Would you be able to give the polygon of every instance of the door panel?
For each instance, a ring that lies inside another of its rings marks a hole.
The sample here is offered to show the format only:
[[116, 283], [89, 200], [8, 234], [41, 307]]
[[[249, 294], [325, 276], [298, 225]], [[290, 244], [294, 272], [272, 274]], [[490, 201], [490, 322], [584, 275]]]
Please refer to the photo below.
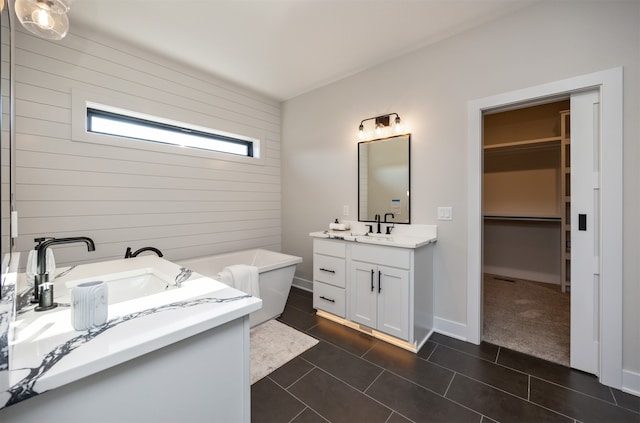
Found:
[[570, 363], [571, 367], [594, 374], [599, 374], [599, 340], [600, 302], [599, 298], [600, 286], [599, 268], [600, 260], [600, 217], [600, 113], [599, 90], [571, 94], [571, 203], [572, 207], [571, 226], [571, 344]]
[[379, 287], [378, 304], [378, 330], [404, 340], [408, 341], [409, 335], [409, 273], [408, 271], [378, 266]]
[[350, 266], [351, 267], [350, 290], [350, 298], [349, 302], [350, 306], [350, 320], [367, 326], [372, 328], [376, 328], [377, 320], [376, 310], [377, 291], [377, 275], [372, 265], [364, 263], [352, 262]]

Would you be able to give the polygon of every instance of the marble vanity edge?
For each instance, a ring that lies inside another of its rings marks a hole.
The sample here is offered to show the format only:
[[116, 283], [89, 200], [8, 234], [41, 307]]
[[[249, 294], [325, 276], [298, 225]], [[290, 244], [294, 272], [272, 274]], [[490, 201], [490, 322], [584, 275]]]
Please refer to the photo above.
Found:
[[[169, 332], [164, 335], [131, 347], [111, 356], [106, 356], [81, 366], [79, 366], [55, 376], [55, 383], [48, 381], [52, 386], [47, 391], [64, 385], [166, 346], [248, 314], [260, 308], [261, 300], [231, 288], [226, 288], [203, 297], [171, 303], [117, 317], [108, 321], [105, 325], [90, 330], [78, 332], [76, 336], [59, 345], [53, 350], [46, 354], [39, 366], [30, 368], [28, 375], [12, 386], [8, 386], [0, 391], [0, 409], [28, 399], [44, 392], [37, 392], [34, 387], [44, 374], [63, 358], [80, 346], [94, 339], [115, 326], [133, 321], [137, 318], [162, 312], [167, 312], [207, 304], [233, 302], [246, 299], [245, 304], [234, 308], [221, 315], [209, 312], [202, 312], [202, 317], [200, 321]], [[228, 297], [220, 297], [219, 294], [224, 291], [235, 295]]]

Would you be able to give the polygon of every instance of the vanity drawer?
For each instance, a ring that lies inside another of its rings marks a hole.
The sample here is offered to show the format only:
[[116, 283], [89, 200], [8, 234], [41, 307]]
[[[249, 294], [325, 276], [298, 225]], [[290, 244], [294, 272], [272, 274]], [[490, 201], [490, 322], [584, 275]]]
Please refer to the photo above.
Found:
[[344, 241], [329, 240], [323, 239], [314, 239], [314, 253], [317, 253], [331, 256], [344, 258], [346, 255], [346, 245]]
[[314, 281], [318, 281], [330, 284], [335, 286], [344, 288], [345, 286], [346, 263], [344, 258], [340, 258], [319, 254], [314, 254], [314, 268], [313, 273]]
[[356, 244], [351, 247], [351, 260], [360, 261], [404, 269], [410, 269], [411, 265], [411, 250], [403, 248], [381, 246]]
[[333, 286], [320, 282], [314, 281], [313, 288], [313, 307], [330, 313], [337, 316], [344, 318], [346, 317], [346, 306], [345, 289]]

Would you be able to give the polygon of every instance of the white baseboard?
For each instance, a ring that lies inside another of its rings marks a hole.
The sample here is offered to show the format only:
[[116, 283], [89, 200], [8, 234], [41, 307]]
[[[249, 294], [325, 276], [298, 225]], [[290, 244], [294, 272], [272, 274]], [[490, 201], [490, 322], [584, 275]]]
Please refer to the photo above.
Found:
[[640, 397], [640, 373], [638, 373], [623, 369], [623, 373], [622, 390], [633, 395]]
[[297, 277], [294, 277], [292, 284], [293, 286], [306, 291], [312, 292], [313, 290], [313, 285], [312, 281], [311, 281]]
[[442, 318], [434, 316], [434, 331], [444, 335], [464, 341], [467, 341], [467, 325]]

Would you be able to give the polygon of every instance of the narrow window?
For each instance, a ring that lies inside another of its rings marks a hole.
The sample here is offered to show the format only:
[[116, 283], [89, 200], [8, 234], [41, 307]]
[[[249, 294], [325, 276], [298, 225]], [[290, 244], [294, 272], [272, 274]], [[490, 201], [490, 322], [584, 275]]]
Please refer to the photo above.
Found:
[[253, 140], [234, 135], [218, 133], [150, 120], [87, 107], [87, 131], [97, 133], [128, 138], [145, 141], [161, 143], [203, 150], [213, 151], [249, 157], [254, 157]]

